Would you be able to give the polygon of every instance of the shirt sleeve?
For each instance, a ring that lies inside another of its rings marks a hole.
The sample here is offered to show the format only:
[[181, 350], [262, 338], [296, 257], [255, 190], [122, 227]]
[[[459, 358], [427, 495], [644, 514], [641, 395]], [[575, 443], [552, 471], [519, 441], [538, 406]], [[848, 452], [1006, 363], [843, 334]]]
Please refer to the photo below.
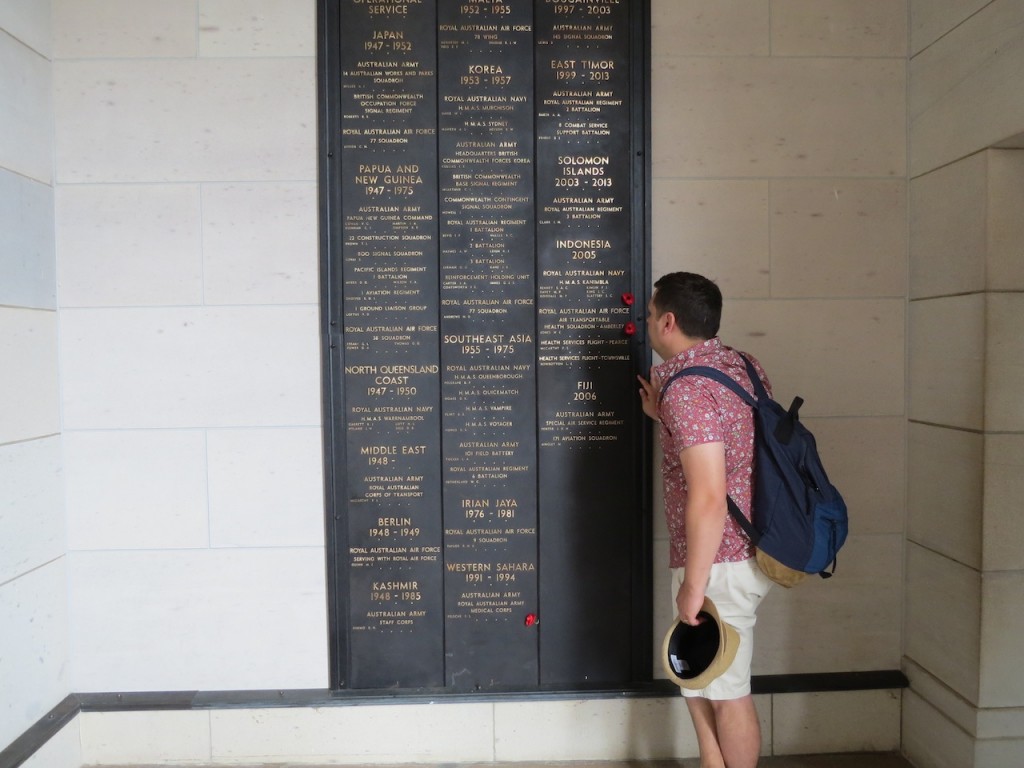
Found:
[[666, 393], [662, 407], [661, 417], [670, 433], [676, 450], [680, 451], [690, 446], [714, 442], [725, 442], [725, 432], [720, 405], [715, 400], [706, 384], [695, 377], [686, 377], [677, 381]]

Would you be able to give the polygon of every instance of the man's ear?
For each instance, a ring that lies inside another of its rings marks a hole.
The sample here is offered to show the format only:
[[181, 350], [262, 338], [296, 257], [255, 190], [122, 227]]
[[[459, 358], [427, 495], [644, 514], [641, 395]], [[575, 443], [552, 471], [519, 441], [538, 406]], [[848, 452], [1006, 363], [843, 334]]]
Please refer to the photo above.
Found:
[[665, 311], [658, 320], [658, 324], [661, 330], [665, 333], [671, 333], [676, 326], [676, 320], [673, 313], [669, 311]]

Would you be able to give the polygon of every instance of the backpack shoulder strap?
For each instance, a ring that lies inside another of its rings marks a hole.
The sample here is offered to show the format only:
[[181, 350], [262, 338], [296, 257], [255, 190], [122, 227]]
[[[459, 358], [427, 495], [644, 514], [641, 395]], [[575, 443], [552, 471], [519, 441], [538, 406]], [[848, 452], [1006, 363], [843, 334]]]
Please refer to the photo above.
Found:
[[[759, 401], [728, 375], [714, 368], [703, 366], [686, 368], [672, 375], [662, 386], [659, 398], [659, 402], [664, 396], [669, 386], [675, 381], [683, 376], [696, 375], [711, 379], [725, 386], [746, 402], [750, 407], [756, 407]], [[747, 360], [748, 372], [753, 371], [753, 378], [757, 380], [756, 388], [760, 381], [752, 365]], [[764, 392], [764, 388], [761, 384], [759, 395]]]
[[762, 381], [749, 357], [745, 353], [739, 352], [745, 364], [746, 369], [758, 401], [770, 399]]

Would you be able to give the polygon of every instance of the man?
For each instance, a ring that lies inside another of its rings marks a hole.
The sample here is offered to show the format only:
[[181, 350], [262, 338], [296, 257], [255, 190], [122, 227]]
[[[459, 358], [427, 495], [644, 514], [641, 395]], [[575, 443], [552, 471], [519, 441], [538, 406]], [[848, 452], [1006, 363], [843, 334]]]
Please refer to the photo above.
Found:
[[[735, 627], [741, 639], [734, 663], [703, 691], [682, 690], [698, 737], [702, 768], [753, 768], [760, 752], [760, 727], [750, 691], [750, 665], [756, 608], [772, 583], [759, 571], [749, 539], [728, 513], [726, 497], [730, 495], [745, 515], [751, 514], [754, 427], [752, 409], [724, 385], [702, 376], [680, 377], [662, 395], [661, 384], [682, 368], [705, 365], [724, 371], [752, 393], [752, 388], [742, 357], [717, 338], [722, 308], [722, 294], [712, 281], [694, 273], [676, 272], [658, 279], [648, 309], [647, 328], [651, 347], [665, 362], [652, 368], [649, 381], [638, 375], [644, 413], [661, 423], [666, 516], [670, 538], [676, 611], [682, 623], [695, 624], [706, 595], [714, 602], [722, 619]], [[751, 358], [769, 393], [770, 387], [761, 365]]]

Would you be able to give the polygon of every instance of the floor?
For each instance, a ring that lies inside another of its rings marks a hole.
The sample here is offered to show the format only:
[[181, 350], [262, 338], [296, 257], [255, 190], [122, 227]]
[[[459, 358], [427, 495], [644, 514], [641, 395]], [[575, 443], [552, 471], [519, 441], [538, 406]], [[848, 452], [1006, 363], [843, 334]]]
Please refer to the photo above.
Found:
[[[912, 764], [899, 755], [891, 753], [847, 753], [843, 754], [764, 757], [758, 762], [758, 768], [913, 768]], [[397, 766], [393, 768], [699, 768], [699, 759], [683, 759], [679, 760], [627, 761], [608, 761], [604, 762], [586, 761], [576, 762], [464, 764], [448, 763], [426, 766]], [[346, 768], [382, 768], [379, 766], [346, 766]]]

